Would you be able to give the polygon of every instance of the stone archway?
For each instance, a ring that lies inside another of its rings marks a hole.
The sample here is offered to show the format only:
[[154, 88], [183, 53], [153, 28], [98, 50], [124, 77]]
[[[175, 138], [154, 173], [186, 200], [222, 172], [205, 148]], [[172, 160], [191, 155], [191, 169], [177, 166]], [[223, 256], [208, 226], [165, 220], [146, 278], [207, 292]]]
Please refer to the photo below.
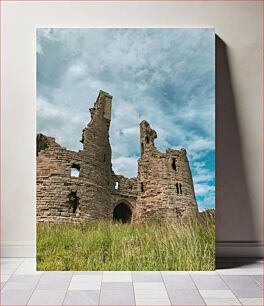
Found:
[[119, 202], [115, 207], [113, 211], [113, 219], [114, 221], [118, 221], [124, 223], [130, 223], [131, 221], [132, 215], [132, 211], [130, 207], [127, 203], [123, 202]]

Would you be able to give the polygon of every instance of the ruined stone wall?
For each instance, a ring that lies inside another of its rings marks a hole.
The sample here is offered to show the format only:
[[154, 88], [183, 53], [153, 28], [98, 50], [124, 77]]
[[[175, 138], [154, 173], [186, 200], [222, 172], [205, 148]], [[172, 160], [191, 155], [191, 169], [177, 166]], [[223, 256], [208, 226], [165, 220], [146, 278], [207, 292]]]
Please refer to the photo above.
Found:
[[[191, 173], [185, 149], [173, 150], [169, 149], [164, 153], [159, 152], [154, 145], [154, 141], [157, 136], [156, 132], [152, 129], [146, 121], [140, 123], [140, 139], [141, 157], [138, 161], [138, 178], [127, 178], [121, 175], [117, 175], [112, 171], [111, 154], [111, 148], [109, 140], [109, 129], [111, 118], [112, 97], [101, 90], [94, 105], [90, 110], [91, 120], [83, 130], [82, 137], [83, 149], [78, 152], [70, 151], [56, 143], [54, 138], [48, 137], [42, 134], [37, 134], [37, 222], [78, 222], [88, 219], [101, 219], [112, 220], [114, 212], [119, 216], [120, 211], [129, 209], [131, 215], [128, 219], [136, 222], [156, 218], [167, 218], [173, 220], [196, 214], [198, 212]], [[117, 212], [117, 208], [120, 204], [126, 204]], [[77, 173], [77, 177], [71, 174], [72, 169]]]
[[[38, 153], [37, 160], [37, 222], [59, 222], [80, 221], [88, 218], [93, 219], [108, 219], [112, 217], [111, 200], [110, 188], [114, 188], [112, 182], [111, 149], [109, 141], [109, 129], [111, 114], [111, 107], [112, 97], [101, 91], [94, 106], [91, 110], [91, 120], [87, 127], [83, 130], [82, 141], [84, 145], [83, 151], [75, 152], [67, 150], [56, 143], [54, 139], [38, 135], [39, 140], [37, 147], [41, 149]], [[76, 166], [80, 169], [78, 177], [71, 177], [71, 166]], [[73, 210], [71, 196], [77, 198], [77, 210]]]
[[131, 209], [133, 212], [136, 204], [136, 200], [138, 192], [137, 187], [137, 179], [135, 178], [127, 178], [121, 175], [117, 175], [113, 174], [112, 179], [112, 181], [114, 185], [114, 189], [111, 190], [111, 197], [112, 209], [114, 209], [114, 207], [120, 203], [124, 203], [128, 205]]
[[169, 149], [164, 153], [159, 152], [154, 145], [154, 141], [157, 136], [156, 132], [152, 130], [147, 122], [143, 121], [140, 125], [140, 135], [141, 157], [138, 161], [138, 176], [137, 180], [138, 188], [138, 194], [136, 202], [136, 209], [134, 215], [134, 221], [138, 221], [147, 220], [152, 218], [167, 219], [174, 220], [178, 218], [182, 218], [196, 214], [198, 209], [195, 197], [192, 178], [185, 149], [177, 150], [173, 150]]
[[[72, 163], [81, 163], [78, 153], [69, 151], [57, 144], [54, 139], [46, 137], [48, 144], [47, 148], [38, 152], [37, 163], [37, 222], [43, 222], [47, 221], [54, 222], [58, 221], [63, 222], [73, 221], [77, 219], [85, 218], [85, 213], [80, 213], [79, 209], [73, 214], [70, 206], [69, 197], [72, 191], [79, 191], [77, 196], [80, 196], [79, 186], [80, 184], [79, 179], [70, 177], [71, 167]], [[40, 138], [45, 139], [44, 135]]]

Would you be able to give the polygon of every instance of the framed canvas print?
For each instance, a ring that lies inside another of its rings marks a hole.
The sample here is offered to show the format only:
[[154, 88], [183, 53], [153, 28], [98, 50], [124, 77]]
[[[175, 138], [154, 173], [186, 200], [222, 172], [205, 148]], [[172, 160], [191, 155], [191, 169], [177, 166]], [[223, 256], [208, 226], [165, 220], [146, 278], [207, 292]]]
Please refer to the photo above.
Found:
[[37, 143], [36, 154], [37, 170], [37, 270], [126, 270], [130, 271], [203, 270], [214, 270], [215, 266], [215, 33], [213, 28], [128, 28], [110, 28], [106, 29], [84, 28], [42, 28], [37, 30]]

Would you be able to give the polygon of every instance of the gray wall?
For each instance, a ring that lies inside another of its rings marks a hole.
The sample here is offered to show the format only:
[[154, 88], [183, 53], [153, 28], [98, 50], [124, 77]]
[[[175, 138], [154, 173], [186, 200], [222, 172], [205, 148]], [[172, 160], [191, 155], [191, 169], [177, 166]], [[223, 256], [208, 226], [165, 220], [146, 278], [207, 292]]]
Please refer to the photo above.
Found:
[[35, 162], [36, 109], [35, 74], [35, 27], [215, 27], [217, 35], [216, 46], [216, 74], [217, 148], [217, 226], [218, 255], [234, 255], [255, 256], [260, 255], [262, 236], [262, 135], [262, 2], [217, 2], [146, 2], [142, 3], [131, 2], [96, 3], [82, 2], [41, 2], [2, 2], [2, 104], [1, 123], [2, 137], [1, 141], [2, 157], [2, 213], [1, 217], [2, 245], [2, 256], [35, 256]]

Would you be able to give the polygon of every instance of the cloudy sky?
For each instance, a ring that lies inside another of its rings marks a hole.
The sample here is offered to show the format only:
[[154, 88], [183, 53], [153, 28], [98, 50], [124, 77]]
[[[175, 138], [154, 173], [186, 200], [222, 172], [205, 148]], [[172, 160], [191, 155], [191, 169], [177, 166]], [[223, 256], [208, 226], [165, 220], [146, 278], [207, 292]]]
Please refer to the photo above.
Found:
[[168, 148], [186, 147], [193, 175], [197, 200], [200, 211], [215, 206], [215, 85], [215, 64], [214, 29], [37, 29], [37, 131], [56, 138], [57, 142], [71, 150], [83, 149], [80, 142], [82, 130], [90, 120], [89, 108], [94, 104], [100, 88], [113, 96], [112, 115], [110, 134], [113, 168], [116, 173], [130, 177], [137, 176], [137, 160], [140, 154], [139, 137], [139, 122], [146, 119], [158, 134], [156, 145], [159, 150], [164, 151]]

